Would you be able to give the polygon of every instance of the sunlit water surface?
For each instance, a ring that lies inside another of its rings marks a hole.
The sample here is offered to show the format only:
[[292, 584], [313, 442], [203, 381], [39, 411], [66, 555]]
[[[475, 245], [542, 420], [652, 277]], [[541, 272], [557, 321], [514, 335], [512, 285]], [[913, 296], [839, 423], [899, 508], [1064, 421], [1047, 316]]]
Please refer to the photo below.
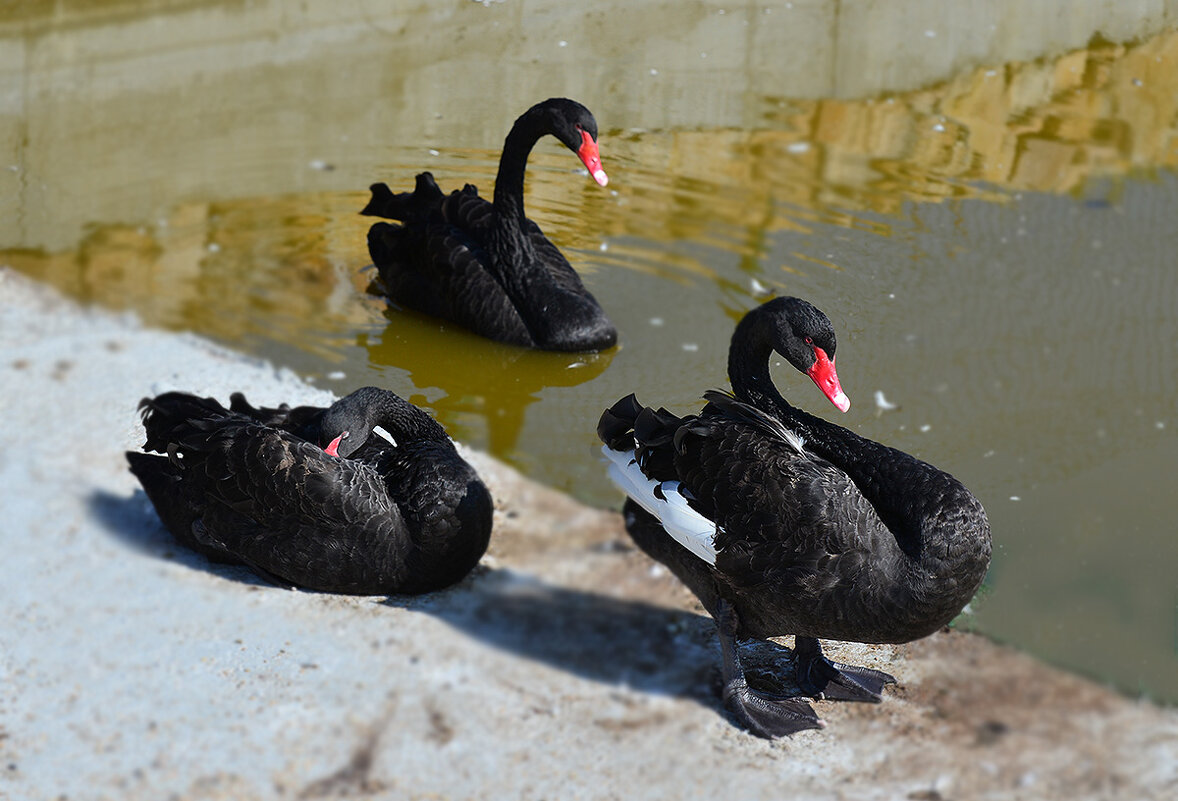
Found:
[[[598, 354], [539, 354], [492, 343], [367, 295], [366, 184], [377, 179], [407, 190], [418, 170], [431, 169], [444, 189], [472, 182], [490, 194], [502, 135], [518, 109], [500, 110], [471, 136], [471, 119], [455, 109], [402, 137], [393, 129], [308, 139], [304, 125], [226, 155], [235, 177], [217, 191], [189, 178], [185, 190], [169, 194], [168, 172], [179, 164], [130, 164], [118, 181], [78, 160], [66, 233], [47, 223], [56, 205], [38, 199], [36, 154], [20, 150], [9, 179], [21, 183], [0, 260], [89, 302], [134, 311], [149, 324], [196, 331], [298, 370], [340, 394], [367, 383], [385, 386], [432, 410], [454, 437], [496, 454], [535, 478], [598, 505], [618, 505], [619, 495], [605, 479], [593, 430], [601, 410], [625, 393], [681, 413], [696, 408], [703, 390], [726, 386], [725, 357], [731, 328], [744, 312], [770, 295], [796, 294], [826, 310], [839, 334], [838, 366], [853, 407], [840, 417], [802, 376], [782, 367], [774, 375], [793, 402], [952, 471], [981, 497], [990, 515], [997, 550], [986, 588], [962, 622], [1070, 667], [1170, 702], [1178, 699], [1178, 517], [1173, 500], [1178, 464], [1178, 248], [1175, 114], [1178, 109], [1178, 37], [1164, 33], [1131, 46], [1100, 43], [1052, 59], [977, 68], [926, 90], [856, 100], [799, 100], [767, 93], [740, 96], [742, 126], [689, 124], [646, 127], [642, 118], [608, 116], [594, 97], [580, 97], [598, 112], [608, 189], [599, 189], [553, 139], [540, 143], [529, 163], [527, 209], [582, 275], [620, 330], [620, 348]], [[112, 220], [106, 208], [124, 195], [137, 214]]]

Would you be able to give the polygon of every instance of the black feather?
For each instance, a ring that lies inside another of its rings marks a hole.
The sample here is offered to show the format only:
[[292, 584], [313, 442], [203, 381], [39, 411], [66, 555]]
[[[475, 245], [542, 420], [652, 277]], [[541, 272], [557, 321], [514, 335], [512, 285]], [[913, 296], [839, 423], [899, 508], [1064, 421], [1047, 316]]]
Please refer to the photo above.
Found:
[[481, 198], [473, 184], [444, 196], [429, 172], [418, 174], [413, 193], [394, 193], [383, 183], [371, 185], [372, 196], [362, 214], [400, 221], [401, 225], [375, 223], [368, 233], [369, 251], [378, 272], [381, 288], [395, 303], [453, 321], [487, 338], [528, 347], [563, 351], [600, 350], [616, 345], [616, 330], [566, 259], [523, 212], [523, 181], [527, 156], [538, 138], [551, 133], [575, 151], [581, 146], [580, 130], [589, 131], [596, 141], [597, 124], [587, 109], [568, 99], [550, 99], [531, 108], [517, 120], [505, 142], [492, 204]]
[[[328, 407], [254, 408], [238, 393], [227, 410], [213, 400], [173, 392], [141, 402], [149, 449], [169, 456], [127, 453], [128, 462], [166, 526], [179, 542], [217, 560], [243, 563], [286, 584], [324, 591], [363, 594], [421, 592], [447, 586], [462, 578], [479, 561], [489, 542], [492, 502], [485, 487], [433, 418], [390, 392], [367, 386]], [[337, 457], [326, 454], [322, 447], [344, 431], [349, 433]], [[370, 432], [377, 424], [390, 431], [400, 444], [396, 449]]]
[[725, 653], [726, 696], [741, 722], [766, 737], [817, 725], [815, 716], [771, 713], [772, 703], [747, 688], [734, 643], [737, 635], [761, 638], [796, 634], [798, 683], [806, 692], [856, 700], [879, 700], [879, 689], [892, 678], [877, 671], [834, 665], [823, 659], [817, 637], [873, 643], [904, 642], [927, 635], [949, 622], [973, 596], [987, 571], [991, 547], [988, 522], [981, 504], [955, 478], [905, 453], [874, 442], [790, 406], [773, 387], [768, 368], [769, 355], [776, 350], [800, 371], [809, 370], [820, 347], [833, 363], [835, 336], [827, 316], [803, 300], [782, 297], [751, 311], [738, 325], [730, 347], [729, 374], [735, 394], [709, 391], [700, 414], [683, 417], [641, 406], [631, 394], [603, 413], [597, 432], [608, 448], [624, 452], [634, 449], [641, 471], [650, 479], [679, 481], [691, 507], [717, 525], [714, 566], [676, 542], [654, 517], [632, 500], [625, 506], [626, 525], [637, 545], [685, 582], [717, 620]]

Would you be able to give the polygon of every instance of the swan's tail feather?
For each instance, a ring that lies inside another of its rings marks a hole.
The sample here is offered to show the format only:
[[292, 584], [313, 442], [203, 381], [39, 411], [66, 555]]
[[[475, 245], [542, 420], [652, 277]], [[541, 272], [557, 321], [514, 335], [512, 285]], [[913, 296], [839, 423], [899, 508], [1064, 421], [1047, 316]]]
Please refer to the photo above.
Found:
[[632, 393], [618, 401], [601, 415], [597, 428], [598, 437], [606, 446], [614, 450], [629, 450], [635, 446], [633, 431], [635, 420], [644, 409], [637, 400], [635, 395]]
[[646, 407], [638, 416], [634, 423], [634, 435], [638, 461], [646, 474], [661, 480], [671, 480], [679, 478], [675, 463], [676, 450], [675, 445], [676, 434], [683, 426], [691, 421], [692, 417], [680, 418], [662, 408], [656, 410]]
[[400, 198], [408, 196], [408, 192], [400, 195], [395, 195], [385, 183], [375, 183], [370, 186], [371, 197], [367, 205], [360, 211], [360, 215], [396, 219], [401, 219], [400, 214], [402, 207]]
[[283, 429], [304, 439], [316, 440], [318, 436], [318, 423], [325, 410], [315, 406], [303, 406], [291, 407], [288, 403], [283, 403], [276, 407], [252, 406], [241, 392], [233, 392], [230, 397], [230, 411], [266, 426]]
[[360, 214], [407, 222], [412, 219], [424, 217], [437, 208], [444, 196], [430, 172], [423, 172], [416, 176], [415, 188], [413, 192], [393, 193], [386, 183], [375, 183], [370, 186], [371, 198]]
[[289, 426], [294, 419], [301, 421], [310, 414], [318, 413], [323, 410], [312, 407], [291, 407], [288, 403], [283, 403], [276, 407], [254, 406], [248, 402], [243, 393], [235, 392], [230, 395], [230, 411], [250, 418], [265, 425], [277, 427]]
[[230, 413], [219, 402], [212, 398], [201, 398], [187, 393], [177, 392], [168, 392], [153, 398], [145, 398], [140, 401], [139, 408], [146, 433], [145, 450], [166, 453], [170, 443], [174, 442], [179, 429], [187, 427], [190, 421], [221, 417]]
[[597, 429], [599, 439], [611, 449], [623, 451], [635, 450], [640, 465], [647, 474], [662, 479], [674, 478], [673, 453], [671, 446], [676, 431], [688, 418], [680, 418], [663, 408], [655, 409], [642, 406], [632, 393], [617, 402], [602, 414]]
[[676, 478], [673, 443], [676, 433], [688, 418], [682, 419], [664, 409], [644, 408], [632, 394], [621, 399], [602, 414], [596, 431], [604, 444], [603, 453], [609, 461], [608, 473], [617, 486], [644, 509], [658, 520], [669, 535], [696, 556], [712, 566], [716, 560], [715, 538], [718, 531], [715, 523], [692, 507], [686, 492]]
[[648, 449], [655, 449], [669, 445], [673, 442], [675, 431], [683, 424], [684, 420], [662, 408], [656, 410], [648, 407], [643, 409], [634, 422], [634, 435], [636, 440]]

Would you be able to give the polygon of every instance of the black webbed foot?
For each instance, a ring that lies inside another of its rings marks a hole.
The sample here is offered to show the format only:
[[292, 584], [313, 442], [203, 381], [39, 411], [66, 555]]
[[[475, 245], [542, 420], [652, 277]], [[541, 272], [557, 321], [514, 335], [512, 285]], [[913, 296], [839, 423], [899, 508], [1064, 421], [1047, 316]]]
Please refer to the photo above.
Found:
[[739, 724], [753, 734], [768, 739], [790, 735], [804, 730], [825, 728], [825, 723], [819, 719], [808, 702], [800, 698], [793, 698], [755, 691], [750, 688], [742, 676], [727, 683], [723, 691], [724, 704], [734, 716]]
[[878, 703], [882, 700], [882, 690], [888, 684], [896, 684], [896, 679], [888, 673], [868, 668], [848, 665], [831, 661], [824, 656], [817, 638], [797, 637], [795, 646], [796, 664], [796, 680], [802, 692], [812, 697], [820, 699], [854, 701]]
[[724, 704], [733, 714], [737, 721], [751, 733], [769, 739], [789, 735], [809, 729], [818, 729], [826, 727], [805, 699], [754, 690], [749, 687], [739, 657], [736, 638], [740, 620], [734, 608], [728, 601], [721, 598], [718, 602], [715, 614], [721, 648]]

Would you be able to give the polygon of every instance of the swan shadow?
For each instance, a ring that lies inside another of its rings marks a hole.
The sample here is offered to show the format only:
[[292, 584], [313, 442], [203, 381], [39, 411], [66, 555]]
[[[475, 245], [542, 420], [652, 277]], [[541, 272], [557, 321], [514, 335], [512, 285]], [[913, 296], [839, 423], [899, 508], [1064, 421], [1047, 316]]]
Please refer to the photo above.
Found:
[[268, 587], [276, 585], [259, 576], [247, 566], [233, 563], [215, 562], [177, 542], [164, 527], [143, 490], [138, 488], [129, 496], [123, 496], [101, 489], [93, 491], [87, 499], [87, 506], [91, 515], [116, 541], [135, 552], [178, 564], [228, 580], [248, 585]]
[[[692, 700], [710, 708], [717, 708], [719, 662], [714, 623], [709, 616], [547, 583], [511, 569], [480, 569], [449, 589], [421, 595], [390, 595], [382, 604], [433, 616], [465, 635], [501, 650], [595, 682], [631, 688], [643, 692]], [[116, 541], [137, 552], [245, 585], [282, 588], [243, 565], [214, 562], [175, 541], [158, 518], [144, 491], [137, 489], [128, 497], [98, 489], [88, 497], [89, 512]], [[790, 658], [790, 650], [772, 643], [746, 644], [741, 650], [764, 650], [764, 661], [775, 666], [769, 671], [776, 674]]]
[[708, 616], [546, 583], [534, 577], [507, 569], [483, 570], [449, 590], [422, 596], [389, 596], [385, 604], [431, 615], [472, 638], [501, 650], [597, 682], [629, 687], [640, 691], [690, 699], [711, 707], [717, 704], [713, 680], [718, 664], [714, 625]]

